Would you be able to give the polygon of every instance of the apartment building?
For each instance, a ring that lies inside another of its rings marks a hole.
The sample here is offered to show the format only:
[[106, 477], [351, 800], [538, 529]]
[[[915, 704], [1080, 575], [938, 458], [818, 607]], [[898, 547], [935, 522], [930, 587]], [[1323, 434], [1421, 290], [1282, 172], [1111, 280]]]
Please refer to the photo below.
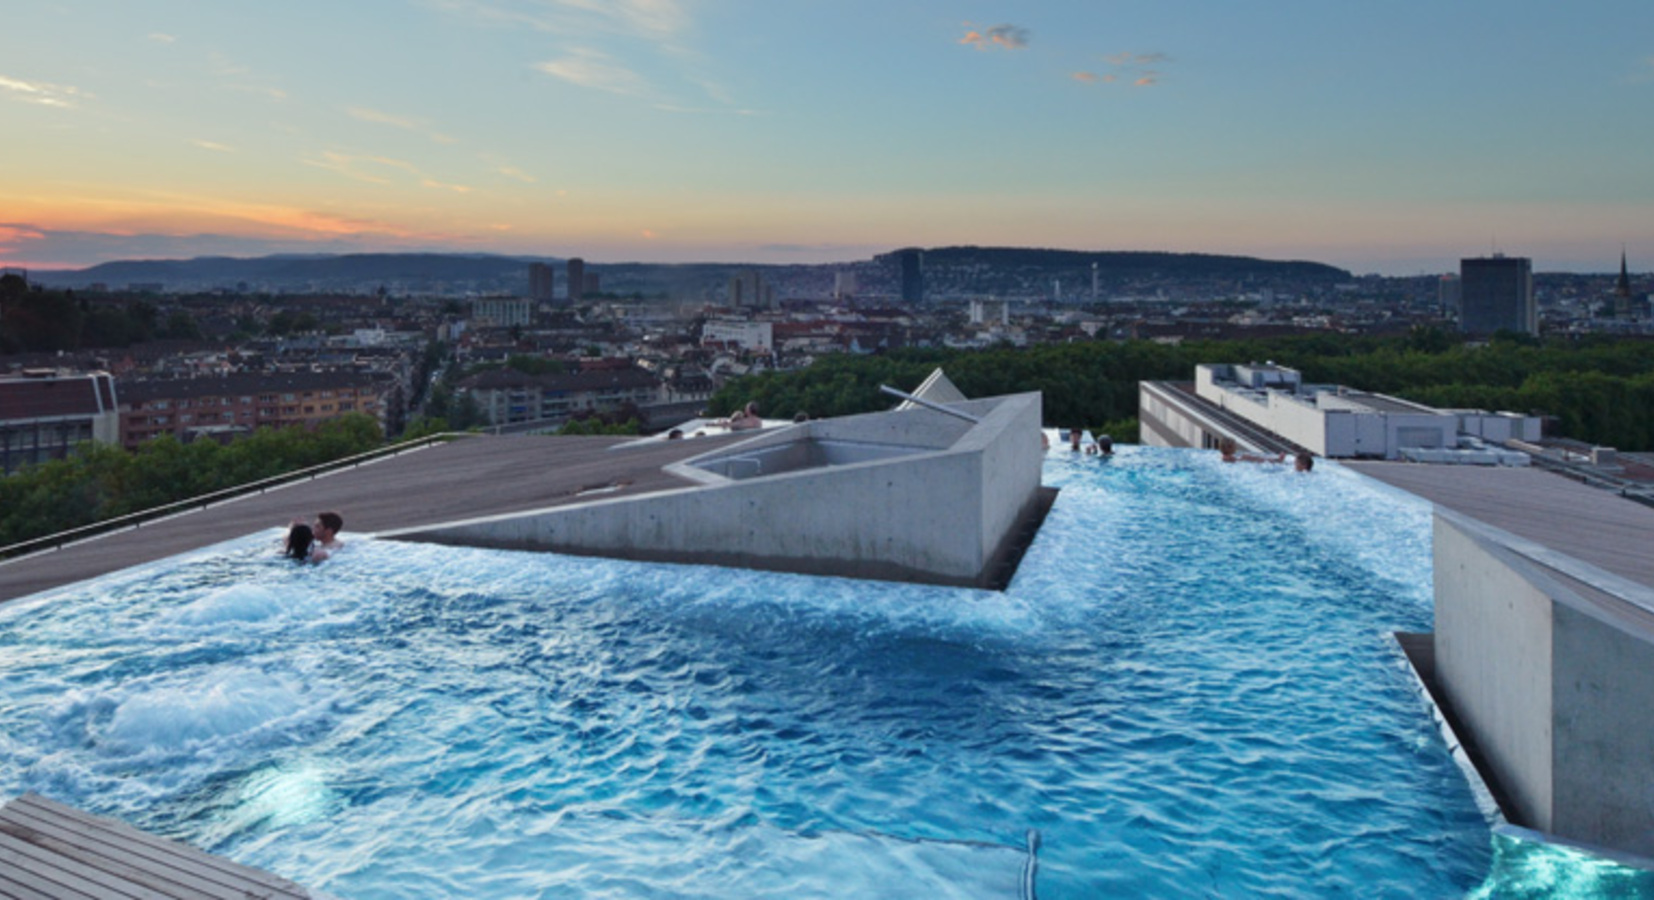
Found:
[[395, 404], [395, 383], [389, 376], [342, 371], [271, 373], [247, 373], [208, 378], [139, 381], [121, 385], [119, 441], [129, 449], [165, 433], [186, 441], [202, 437], [228, 438], [262, 427], [311, 426], [350, 413], [365, 413], [375, 418], [383, 428]]
[[507, 368], [487, 371], [463, 380], [458, 390], [471, 396], [492, 426], [552, 419], [560, 419], [587, 412], [612, 412], [629, 404], [640, 407], [663, 400], [661, 380], [651, 373], [634, 368], [534, 375]]
[[114, 378], [107, 371], [78, 372], [46, 368], [30, 368], [15, 374], [0, 375], [0, 474], [11, 474], [26, 465], [64, 458], [78, 444], [90, 441], [113, 443], [120, 437]]

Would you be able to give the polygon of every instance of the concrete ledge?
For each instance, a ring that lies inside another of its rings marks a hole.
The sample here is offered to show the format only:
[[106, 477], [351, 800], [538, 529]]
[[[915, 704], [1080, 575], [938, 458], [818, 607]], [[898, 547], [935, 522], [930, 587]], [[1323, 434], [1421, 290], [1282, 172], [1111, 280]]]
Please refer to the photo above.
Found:
[[1436, 683], [1434, 643], [1434, 634], [1397, 632], [1393, 636], [1415, 680], [1415, 685], [1430, 711], [1454, 760], [1464, 774], [1478, 808], [1491, 827], [1508, 823], [1509, 800], [1496, 782], [1490, 778], [1490, 769], [1473, 739], [1456, 716]]

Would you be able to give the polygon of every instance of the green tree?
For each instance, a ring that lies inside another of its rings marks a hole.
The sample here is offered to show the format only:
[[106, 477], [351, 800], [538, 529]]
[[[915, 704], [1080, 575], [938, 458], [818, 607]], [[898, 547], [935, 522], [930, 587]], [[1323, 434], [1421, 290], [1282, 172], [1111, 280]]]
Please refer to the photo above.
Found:
[[65, 459], [32, 466], [0, 480], [0, 546], [152, 508], [366, 451], [382, 445], [383, 436], [375, 418], [357, 413], [326, 422], [311, 430], [296, 426], [283, 429], [260, 429], [225, 446], [207, 439], [185, 444], [169, 435], [146, 442], [133, 454], [111, 445], [84, 443]]
[[176, 310], [169, 314], [163, 333], [164, 337], [177, 340], [198, 340], [202, 339], [202, 333], [198, 324], [193, 315], [183, 310]]

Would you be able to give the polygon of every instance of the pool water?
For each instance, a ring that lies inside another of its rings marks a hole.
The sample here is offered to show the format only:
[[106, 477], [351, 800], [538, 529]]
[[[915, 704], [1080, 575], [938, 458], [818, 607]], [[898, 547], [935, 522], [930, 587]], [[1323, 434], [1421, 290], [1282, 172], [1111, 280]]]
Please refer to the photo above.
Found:
[[1490, 834], [1388, 635], [1430, 629], [1429, 508], [1329, 463], [1304, 477], [1279, 466], [1222, 466], [1211, 453], [1125, 448], [1109, 462], [1053, 451], [1045, 479], [1063, 492], [1006, 593], [358, 540], [326, 565], [302, 569], [276, 558], [276, 530], [0, 607], [0, 799], [33, 790], [344, 897], [900, 897], [1527, 896], [1643, 890], [1639, 873]]

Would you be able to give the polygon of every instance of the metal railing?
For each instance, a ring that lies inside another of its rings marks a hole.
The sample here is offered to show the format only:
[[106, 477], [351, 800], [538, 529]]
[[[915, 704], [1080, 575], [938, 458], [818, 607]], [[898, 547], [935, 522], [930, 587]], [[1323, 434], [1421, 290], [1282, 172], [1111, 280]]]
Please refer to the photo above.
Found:
[[145, 523], [185, 512], [204, 509], [216, 504], [266, 491], [300, 481], [311, 480], [323, 475], [459, 438], [474, 436], [468, 433], [444, 432], [407, 442], [388, 445], [374, 450], [193, 497], [183, 500], [0, 547], [0, 562], [47, 550], [55, 550], [76, 542], [111, 532], [141, 527]]
[[981, 418], [933, 401], [910, 394], [890, 386], [880, 384], [879, 390], [885, 393], [926, 408], [962, 419], [973, 424], [980, 424]]
[[1624, 498], [1643, 505], [1654, 507], [1654, 490], [1645, 485], [1593, 471], [1590, 467], [1541, 453], [1527, 451], [1534, 466], [1577, 481], [1585, 485], [1615, 493]]

